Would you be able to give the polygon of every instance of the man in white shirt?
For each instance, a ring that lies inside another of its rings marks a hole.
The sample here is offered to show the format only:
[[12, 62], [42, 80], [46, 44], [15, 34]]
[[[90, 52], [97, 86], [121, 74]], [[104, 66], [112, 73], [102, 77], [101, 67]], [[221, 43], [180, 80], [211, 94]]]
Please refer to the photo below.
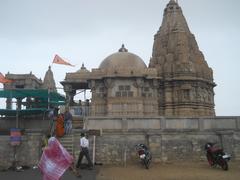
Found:
[[88, 162], [88, 165], [89, 169], [92, 169], [93, 165], [89, 155], [89, 142], [87, 138], [86, 138], [84, 133], [81, 133], [80, 143], [80, 147], [81, 149], [78, 159], [78, 161], [76, 166], [77, 168], [81, 167], [81, 162], [83, 158], [83, 156], [85, 156]]

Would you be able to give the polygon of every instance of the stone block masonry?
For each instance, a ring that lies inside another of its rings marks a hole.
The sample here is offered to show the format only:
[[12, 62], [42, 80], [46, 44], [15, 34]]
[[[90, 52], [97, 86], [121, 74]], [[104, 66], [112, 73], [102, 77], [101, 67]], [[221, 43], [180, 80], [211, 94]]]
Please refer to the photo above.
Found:
[[[140, 118], [117, 118], [103, 117], [99, 118], [95, 117], [89, 117], [85, 122], [86, 131], [88, 129], [101, 129], [101, 133], [100, 136], [96, 136], [95, 143], [95, 162], [100, 162], [104, 164], [111, 164], [124, 165], [127, 163], [138, 163], [138, 160], [134, 146], [139, 143], [144, 143], [148, 145], [153, 155], [153, 162], [160, 162], [182, 160], [196, 161], [205, 160], [204, 146], [206, 142], [215, 142], [227, 152], [232, 154], [234, 160], [240, 160], [240, 117], [227, 117], [205, 118], [166, 118], [162, 117]], [[26, 129], [23, 138], [22, 143], [17, 149], [17, 162], [21, 165], [25, 165], [32, 166], [37, 164], [41, 154], [41, 139], [43, 132], [42, 130], [32, 129]], [[13, 160], [13, 148], [10, 144], [9, 135], [0, 135], [0, 167], [11, 167]], [[76, 162], [80, 151], [79, 146], [80, 133], [84, 130], [78, 129], [73, 129], [73, 155]], [[93, 135], [89, 135], [90, 145], [90, 154], [92, 158], [94, 140]]]
[[215, 142], [227, 152], [232, 154], [234, 160], [240, 160], [240, 140], [239, 117], [227, 117], [205, 118], [166, 118], [162, 117], [150, 118], [123, 118], [125, 119], [117, 118], [95, 118], [91, 117], [86, 120], [85, 128], [90, 129], [97, 129], [101, 126], [102, 135], [96, 137], [96, 162], [101, 162], [107, 164], [124, 164], [133, 162], [137, 160], [134, 145], [138, 143], [144, 143], [148, 145], [153, 155], [153, 161], [157, 162], [168, 161], [174, 161], [182, 159], [193, 161], [205, 160], [204, 146], [206, 142]]
[[15, 158], [16, 158], [16, 165], [24, 165], [32, 167], [32, 166], [37, 165], [41, 155], [41, 145], [42, 131], [40, 130], [26, 130], [24, 135], [22, 136], [22, 140], [20, 145], [16, 147], [16, 155], [14, 159], [14, 148], [10, 143], [10, 136], [8, 135], [1, 135], [0, 138], [0, 169], [6, 169], [12, 166]]

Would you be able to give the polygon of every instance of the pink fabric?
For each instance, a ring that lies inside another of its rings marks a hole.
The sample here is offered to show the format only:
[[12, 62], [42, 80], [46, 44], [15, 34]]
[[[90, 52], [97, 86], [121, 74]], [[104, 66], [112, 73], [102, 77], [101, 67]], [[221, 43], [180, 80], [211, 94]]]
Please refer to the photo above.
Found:
[[67, 151], [59, 142], [55, 137], [51, 137], [48, 142], [48, 146], [44, 151], [40, 160], [39, 165], [38, 163], [39, 168], [43, 175], [43, 180], [59, 180], [60, 178], [67, 169], [69, 168], [73, 161], [73, 158]]

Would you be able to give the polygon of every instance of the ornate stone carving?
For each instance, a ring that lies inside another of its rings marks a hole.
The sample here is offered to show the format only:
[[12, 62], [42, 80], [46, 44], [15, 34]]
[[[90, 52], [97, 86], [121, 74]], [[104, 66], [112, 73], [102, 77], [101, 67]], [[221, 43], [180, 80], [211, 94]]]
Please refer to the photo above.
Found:
[[64, 91], [67, 92], [71, 92], [72, 90], [72, 85], [68, 84], [64, 85]]
[[133, 85], [137, 88], [140, 88], [144, 87], [144, 80], [141, 78], [136, 78], [136, 79]]
[[112, 79], [108, 78], [106, 79], [104, 79], [104, 86], [107, 88], [113, 88], [114, 84], [114, 81]]

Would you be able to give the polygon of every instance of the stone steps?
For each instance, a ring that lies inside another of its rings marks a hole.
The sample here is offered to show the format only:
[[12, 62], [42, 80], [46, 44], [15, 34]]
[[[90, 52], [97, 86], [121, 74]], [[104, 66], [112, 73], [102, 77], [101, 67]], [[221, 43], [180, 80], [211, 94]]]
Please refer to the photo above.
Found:
[[73, 129], [83, 129], [84, 125], [84, 117], [82, 116], [73, 116], [72, 125]]
[[65, 135], [59, 139], [60, 142], [67, 151], [72, 155], [73, 155], [73, 134], [69, 134]]

